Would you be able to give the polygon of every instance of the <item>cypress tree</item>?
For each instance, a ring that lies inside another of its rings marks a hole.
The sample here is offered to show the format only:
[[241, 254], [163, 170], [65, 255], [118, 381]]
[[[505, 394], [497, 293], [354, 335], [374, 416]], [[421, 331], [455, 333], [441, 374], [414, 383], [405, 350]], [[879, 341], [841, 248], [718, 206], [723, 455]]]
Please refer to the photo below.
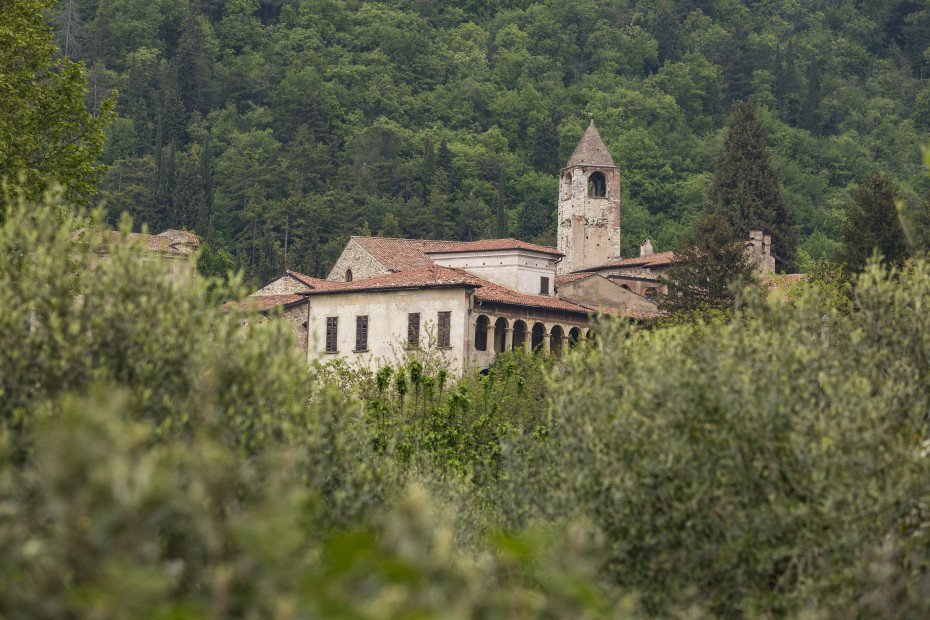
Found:
[[696, 226], [694, 232], [686, 237], [675, 250], [675, 260], [661, 280], [667, 291], [658, 297], [659, 309], [672, 314], [708, 310], [724, 310], [732, 306], [736, 297], [731, 287], [735, 283], [749, 283], [755, 278], [755, 266], [746, 251], [742, 242], [734, 240], [734, 231], [725, 218], [718, 214], [708, 214]]
[[716, 162], [713, 184], [709, 193], [710, 209], [726, 219], [738, 239], [746, 239], [750, 230], [761, 230], [772, 237], [773, 251], [791, 266], [796, 256], [797, 242], [794, 213], [784, 200], [781, 191], [780, 176], [771, 163], [763, 128], [755, 113], [755, 104], [751, 98], [747, 101], [734, 103], [729, 121], [729, 128], [722, 152]]
[[847, 208], [840, 259], [849, 269], [857, 271], [863, 268], [876, 249], [881, 254], [885, 262], [900, 263], [908, 256], [908, 245], [896, 207], [897, 190], [891, 178], [876, 171], [865, 179], [861, 185], [855, 190], [852, 201]]
[[804, 107], [803, 124], [804, 128], [812, 132], [816, 132], [818, 128], [818, 118], [817, 116], [822, 97], [821, 86], [821, 78], [819, 66], [816, 56], [811, 59], [807, 72], [808, 92]]
[[174, 61], [174, 70], [178, 93], [185, 110], [189, 114], [200, 108], [202, 101], [202, 91], [201, 86], [205, 80], [207, 73], [206, 42], [206, 35], [199, 20], [191, 8], [182, 28], [182, 33]]
[[655, 27], [655, 36], [658, 46], [658, 59], [660, 64], [667, 62], [676, 62], [681, 58], [682, 48], [680, 29], [680, 25], [676, 16], [667, 6], [664, 6], [657, 15]]
[[534, 168], [539, 172], [547, 174], [556, 174], [560, 167], [559, 157], [560, 137], [551, 119], [546, 118], [536, 126], [532, 163]]

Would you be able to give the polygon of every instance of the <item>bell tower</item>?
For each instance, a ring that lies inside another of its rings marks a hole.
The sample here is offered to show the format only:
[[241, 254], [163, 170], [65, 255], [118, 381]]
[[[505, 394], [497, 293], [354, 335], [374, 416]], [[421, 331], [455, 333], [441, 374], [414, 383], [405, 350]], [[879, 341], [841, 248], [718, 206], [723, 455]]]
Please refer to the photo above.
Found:
[[558, 250], [565, 255], [557, 267], [560, 274], [605, 264], [620, 258], [620, 172], [599, 135], [592, 118], [590, 124], [561, 174], [559, 190], [557, 233]]

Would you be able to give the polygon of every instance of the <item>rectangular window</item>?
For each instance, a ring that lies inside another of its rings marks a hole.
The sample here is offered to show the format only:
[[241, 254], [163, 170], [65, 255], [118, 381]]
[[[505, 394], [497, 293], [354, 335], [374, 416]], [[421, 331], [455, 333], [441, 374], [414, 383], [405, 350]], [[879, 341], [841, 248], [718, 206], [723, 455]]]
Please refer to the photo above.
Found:
[[438, 313], [438, 347], [451, 347], [451, 312], [447, 311], [442, 311]]
[[366, 351], [368, 348], [368, 315], [356, 316], [356, 340], [355, 351]]
[[337, 339], [338, 317], [327, 317], [326, 322], [326, 336], [325, 345], [327, 353], [333, 353], [337, 352]]
[[420, 320], [420, 313], [408, 313], [408, 346], [413, 347], [419, 346]]
[[549, 277], [541, 277], [540, 284], [540, 295], [549, 295]]

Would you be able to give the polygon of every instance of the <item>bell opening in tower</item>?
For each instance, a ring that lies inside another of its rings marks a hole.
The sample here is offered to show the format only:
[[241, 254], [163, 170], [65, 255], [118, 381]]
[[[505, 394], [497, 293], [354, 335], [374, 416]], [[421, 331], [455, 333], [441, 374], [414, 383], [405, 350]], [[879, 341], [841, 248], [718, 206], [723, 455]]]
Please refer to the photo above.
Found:
[[593, 197], [606, 197], [606, 180], [602, 172], [596, 171], [591, 174], [588, 178], [588, 196]]

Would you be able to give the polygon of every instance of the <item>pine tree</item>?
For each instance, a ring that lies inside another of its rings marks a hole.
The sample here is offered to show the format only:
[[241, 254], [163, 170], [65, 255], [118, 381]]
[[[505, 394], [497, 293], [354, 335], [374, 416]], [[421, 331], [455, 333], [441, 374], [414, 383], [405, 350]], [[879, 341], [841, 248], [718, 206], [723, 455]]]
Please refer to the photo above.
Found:
[[550, 237], [554, 238], [553, 229], [555, 221], [551, 208], [548, 203], [543, 203], [535, 196], [531, 196], [521, 207], [518, 215], [515, 234], [517, 238], [527, 241], [538, 242], [546, 240]]
[[450, 190], [454, 192], [458, 188], [459, 180], [454, 165], [452, 153], [444, 139], [440, 144], [436, 154], [436, 161], [437, 169], [445, 171], [448, 177], [450, 185]]
[[803, 118], [803, 127], [809, 131], [814, 132], [818, 131], [818, 110], [822, 99], [820, 70], [817, 58], [813, 56], [809, 65], [807, 74], [808, 88], [808, 92], [805, 104]]
[[738, 238], [745, 239], [751, 230], [760, 230], [772, 236], [773, 251], [791, 266], [795, 260], [797, 248], [797, 234], [795, 228], [795, 215], [782, 196], [780, 176], [771, 163], [763, 128], [755, 113], [755, 104], [751, 98], [747, 101], [734, 103], [729, 121], [729, 128], [722, 152], [716, 162], [713, 182], [709, 195], [711, 210], [725, 218]]
[[173, 196], [178, 218], [174, 226], [191, 229], [202, 238], [206, 239], [213, 235], [210, 230], [211, 213], [208, 206], [204, 180], [202, 176], [202, 147], [196, 143], [190, 149], [183, 167], [178, 171]]
[[675, 260], [661, 280], [667, 291], [659, 296], [658, 304], [660, 310], [674, 314], [710, 310], [725, 310], [733, 305], [736, 296], [733, 286], [752, 282], [755, 277], [755, 267], [742, 242], [735, 239], [733, 230], [725, 218], [718, 214], [709, 214], [697, 224], [693, 233], [688, 235], [674, 251]]
[[185, 110], [189, 114], [200, 108], [202, 101], [201, 86], [204, 82], [207, 74], [206, 43], [206, 34], [196, 14], [191, 10], [182, 28], [182, 33], [173, 63], [174, 75], [178, 93]]
[[429, 196], [437, 164], [433, 141], [429, 136], [426, 136], [424, 143], [424, 148], [423, 163], [421, 173], [421, 178], [422, 194], [425, 199]]
[[497, 238], [508, 238], [508, 220], [505, 206], [504, 189], [506, 181], [505, 170], [502, 162], [501, 165], [497, 191], [496, 208], [495, 230]]
[[890, 177], [874, 172], [854, 192], [852, 201], [847, 208], [840, 259], [850, 270], [857, 271], [862, 269], [877, 249], [885, 262], [899, 263], [908, 257], [908, 248], [907, 241], [896, 206], [897, 190]]
[[664, 6], [657, 15], [655, 27], [655, 37], [658, 44], [658, 59], [660, 64], [667, 62], [676, 62], [680, 59], [682, 51], [682, 44], [681, 40], [680, 25], [676, 16], [667, 6]]
[[62, 0], [62, 12], [56, 21], [59, 27], [58, 32], [58, 43], [62, 53], [66, 56], [75, 60], [79, 58], [81, 54], [80, 39], [86, 37], [85, 24], [80, 15], [78, 0]]
[[560, 137], [551, 119], [546, 118], [536, 126], [532, 164], [537, 171], [547, 174], [557, 174], [560, 167], [559, 157], [560, 143]]

